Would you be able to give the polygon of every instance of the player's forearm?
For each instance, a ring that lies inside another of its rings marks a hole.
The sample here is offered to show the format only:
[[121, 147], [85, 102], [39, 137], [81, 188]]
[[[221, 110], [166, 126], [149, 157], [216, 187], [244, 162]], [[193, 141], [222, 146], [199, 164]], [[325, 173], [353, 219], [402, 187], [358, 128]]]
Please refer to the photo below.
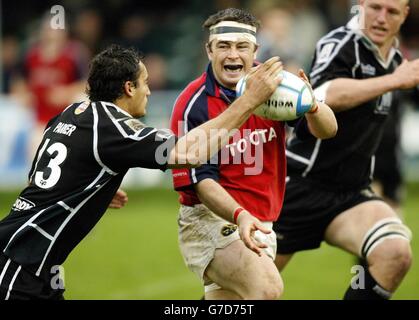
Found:
[[197, 166], [206, 162], [224, 146], [227, 144], [229, 137], [233, 134], [232, 130], [241, 127], [251, 114], [262, 102], [267, 100], [278, 86], [282, 79], [277, 75], [282, 69], [282, 64], [277, 57], [273, 57], [257, 67], [251, 70], [247, 76], [246, 85], [246, 89], [242, 96], [240, 97], [221, 114], [215, 118], [190, 131], [186, 135], [179, 139], [177, 144], [170, 154], [168, 163], [170, 168], [175, 164], [184, 164], [183, 167], [188, 166]]
[[397, 89], [397, 83], [392, 75], [388, 75], [384, 76], [362, 80], [339, 78], [331, 81], [326, 93], [326, 98], [325, 102], [336, 112], [348, 110], [356, 107], [380, 96], [387, 92]]
[[223, 147], [227, 144], [230, 136], [235, 133], [233, 129], [241, 127], [251, 114], [255, 106], [250, 100], [244, 96], [239, 98], [225, 111], [215, 118], [210, 120], [195, 128], [179, 139], [175, 147], [172, 151], [169, 160], [170, 167], [176, 164], [186, 164], [192, 167], [205, 163]]
[[233, 214], [235, 210], [240, 206], [234, 199], [219, 183], [212, 179], [204, 179], [195, 185], [195, 190], [201, 202], [205, 205], [212, 211], [218, 215], [226, 220], [234, 223], [233, 218]]
[[327, 139], [332, 138], [336, 135], [338, 128], [337, 122], [334, 113], [329, 106], [321, 102], [317, 102], [318, 108], [315, 113], [306, 113], [306, 117], [309, 130], [316, 138], [323, 139]]

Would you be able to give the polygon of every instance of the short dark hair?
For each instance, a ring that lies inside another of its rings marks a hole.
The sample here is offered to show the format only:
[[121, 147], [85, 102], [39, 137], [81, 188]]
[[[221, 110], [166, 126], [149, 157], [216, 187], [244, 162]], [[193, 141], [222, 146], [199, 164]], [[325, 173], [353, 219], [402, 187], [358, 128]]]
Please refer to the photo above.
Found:
[[212, 26], [222, 21], [234, 21], [250, 25], [257, 28], [261, 25], [258, 19], [250, 13], [244, 10], [235, 8], [227, 8], [216, 13], [212, 15], [204, 22], [203, 27], [208, 29]]
[[126, 81], [131, 81], [137, 86], [137, 80], [140, 74], [140, 68], [139, 64], [143, 58], [141, 54], [132, 48], [127, 48], [117, 45], [111, 45], [94, 57], [91, 63], [87, 82], [89, 83], [86, 92], [91, 101], [103, 101], [114, 102], [124, 94], [124, 90], [123, 88]]

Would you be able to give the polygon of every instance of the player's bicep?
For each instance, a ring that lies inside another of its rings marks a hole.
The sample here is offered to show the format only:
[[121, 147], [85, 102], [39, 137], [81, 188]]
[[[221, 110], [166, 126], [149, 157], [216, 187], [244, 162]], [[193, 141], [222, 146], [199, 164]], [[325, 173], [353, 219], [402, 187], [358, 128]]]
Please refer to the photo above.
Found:
[[165, 170], [170, 152], [176, 144], [176, 137], [168, 130], [161, 130], [146, 126], [138, 120], [130, 118], [121, 121], [100, 131], [98, 135], [98, 153], [104, 164], [116, 172], [133, 167], [139, 167]]

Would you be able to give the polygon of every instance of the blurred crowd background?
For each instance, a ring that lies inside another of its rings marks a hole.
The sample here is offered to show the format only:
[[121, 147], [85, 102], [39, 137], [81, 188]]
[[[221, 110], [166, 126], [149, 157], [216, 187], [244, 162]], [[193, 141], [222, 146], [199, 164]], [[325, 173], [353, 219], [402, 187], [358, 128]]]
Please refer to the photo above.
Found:
[[[300, 66], [308, 72], [315, 44], [322, 35], [335, 28], [345, 24], [355, 13], [356, 0], [180, 0], [174, 1], [114, 0], [20, 1], [0, 0], [0, 38], [0, 186], [19, 185], [25, 181], [29, 162], [43, 127], [50, 116], [74, 101], [85, 99], [84, 88], [90, 58], [111, 43], [116, 43], [137, 48], [145, 55], [145, 63], [149, 72], [149, 82], [152, 93], [146, 122], [151, 125], [166, 126], [170, 111], [177, 94], [186, 84], [202, 73], [207, 63], [204, 46], [207, 36], [201, 26], [207, 17], [219, 10], [230, 7], [246, 8], [258, 17], [262, 24], [258, 38], [261, 45], [257, 58], [262, 61], [273, 55], [280, 55], [287, 69], [294, 72]], [[412, 0], [410, 14], [400, 33], [401, 49], [408, 59], [419, 58], [419, 0]], [[404, 140], [407, 157], [412, 163], [419, 159], [419, 145], [414, 137], [418, 135], [417, 127], [418, 112], [411, 112], [404, 122], [404, 126], [409, 133]], [[65, 15], [65, 29], [51, 30], [50, 23], [55, 14], [50, 11], [54, 5], [62, 5]]]

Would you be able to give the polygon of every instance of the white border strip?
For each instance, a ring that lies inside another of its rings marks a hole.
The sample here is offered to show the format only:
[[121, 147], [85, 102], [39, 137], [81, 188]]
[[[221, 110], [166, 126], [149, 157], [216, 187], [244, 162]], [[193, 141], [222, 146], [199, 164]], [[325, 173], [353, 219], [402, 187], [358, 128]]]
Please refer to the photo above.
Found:
[[[90, 189], [95, 186], [95, 185], [100, 179], [104, 174], [107, 171], [103, 168], [100, 172], [99, 174], [93, 182], [84, 189], [85, 190]], [[69, 210], [68, 208], [67, 210]]]
[[306, 169], [301, 176], [306, 177], [309, 172], [310, 172], [313, 167], [318, 155], [321, 144], [322, 139], [317, 139], [312, 155], [310, 159], [310, 162]]
[[310, 160], [303, 157], [292, 152], [288, 150], [286, 150], [286, 156], [292, 159], [305, 164], [308, 165], [310, 164]]
[[4, 267], [0, 276], [0, 286], [2, 282], [6, 272], [11, 261], [11, 259], [8, 259]]
[[98, 149], [98, 114], [95, 103], [92, 103], [93, 117], [94, 115], [93, 124], [93, 150], [94, 156], [99, 165], [107, 172], [112, 175], [116, 175], [119, 174], [113, 171], [104, 164], [101, 160], [99, 156]]
[[21, 269], [21, 268], [20, 264], [16, 271], [13, 277], [9, 286], [7, 294], [5, 300], [8, 300], [10, 296], [10, 292], [11, 292], [15, 281]]
[[359, 50], [359, 45], [358, 40], [359, 42], [359, 37], [357, 36], [353, 39], [354, 43], [356, 60], [356, 62], [352, 69], [352, 74], [353, 78], [356, 78], [356, 74], [355, 74], [357, 69], [361, 64]]
[[106, 183], [96, 190], [79, 204], [76, 208], [74, 208], [58, 229], [56, 233], [55, 232], [54, 237], [49, 246], [39, 267], [36, 273], [37, 276], [39, 276], [43, 266], [55, 242], [65, 227], [68, 223], [74, 216], [84, 205], [91, 198], [100, 190], [106, 185]]
[[42, 210], [38, 212], [38, 213], [34, 215], [26, 222], [13, 234], [8, 243], [4, 249], [3, 252], [5, 252], [10, 244], [11, 242], [19, 232], [25, 228], [41, 215], [46, 209], [51, 208], [49, 207], [47, 208]]
[[[106, 105], [102, 105], [103, 108], [106, 113], [115, 126], [124, 138], [128, 138], [136, 141], [140, 141], [142, 140], [151, 134], [156, 132], [157, 130], [158, 129], [153, 129], [148, 133], [142, 137], [138, 137], [139, 134], [145, 129], [151, 127], [145, 127], [137, 132], [133, 135], [129, 135], [123, 128], [118, 121], [111, 113], [108, 108], [104, 106]], [[135, 120], [136, 119], [130, 116], [130, 119], [134, 119]]]
[[66, 210], [68, 211], [72, 211], [74, 209], [72, 208], [66, 204], [62, 201], [59, 201], [57, 204], [61, 206]]
[[52, 236], [49, 234], [47, 232], [37, 225], [33, 223], [30, 223], [29, 226], [33, 227], [35, 229], [40, 233], [46, 238], [50, 240], [51, 241], [53, 240], [53, 236]]

